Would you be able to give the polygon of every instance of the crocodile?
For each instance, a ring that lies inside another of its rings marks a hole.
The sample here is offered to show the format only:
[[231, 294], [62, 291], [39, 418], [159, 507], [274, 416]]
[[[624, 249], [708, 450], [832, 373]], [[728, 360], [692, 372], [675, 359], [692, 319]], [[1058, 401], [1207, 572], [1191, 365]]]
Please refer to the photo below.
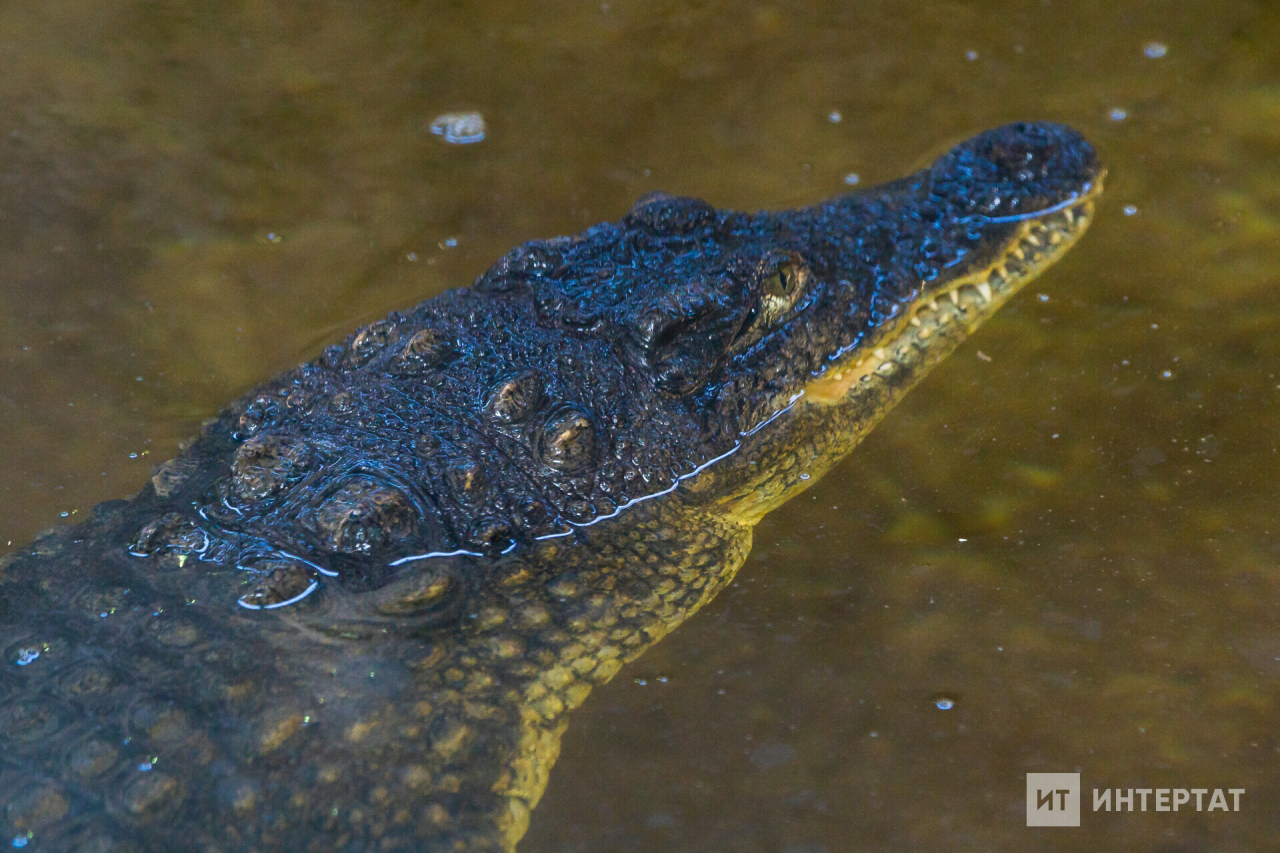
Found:
[[900, 397], [1024, 284], [1059, 258], [1089, 226], [1105, 170], [1079, 133], [1054, 123], [1017, 123], [975, 135], [913, 175], [804, 208], [743, 214], [662, 193], [645, 196], [619, 221], [515, 248], [472, 283], [371, 324], [229, 405], [132, 499], [101, 503], [81, 525], [54, 528], [0, 561], [0, 839], [17, 847], [55, 851], [514, 851], [554, 765], [570, 710], [723, 590], [749, 555], [753, 525], [842, 459]]

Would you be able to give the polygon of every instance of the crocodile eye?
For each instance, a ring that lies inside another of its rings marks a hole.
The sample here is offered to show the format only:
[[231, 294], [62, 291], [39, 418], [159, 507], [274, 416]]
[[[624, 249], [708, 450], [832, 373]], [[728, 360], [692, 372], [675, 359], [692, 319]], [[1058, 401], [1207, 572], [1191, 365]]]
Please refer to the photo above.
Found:
[[734, 339], [734, 348], [740, 351], [751, 346], [790, 315], [803, 297], [809, 285], [811, 274], [802, 257], [795, 253], [789, 253], [768, 258], [762, 263], [756, 291], [758, 295], [750, 316]]
[[799, 300], [806, 286], [809, 276], [808, 268], [794, 261], [788, 261], [781, 264], [763, 283], [760, 303], [757, 312], [757, 323], [764, 326], [772, 325], [784, 317]]
[[794, 292], [798, 284], [799, 273], [792, 264], [784, 264], [771, 276], [766, 280], [765, 287], [766, 296], [778, 298], [785, 298]]

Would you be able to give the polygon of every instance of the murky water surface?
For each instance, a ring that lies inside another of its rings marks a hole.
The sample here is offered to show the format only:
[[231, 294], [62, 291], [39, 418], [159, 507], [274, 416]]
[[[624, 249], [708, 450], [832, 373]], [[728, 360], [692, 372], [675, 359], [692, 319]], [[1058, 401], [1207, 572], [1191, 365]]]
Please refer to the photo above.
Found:
[[[1112, 172], [1092, 234], [920, 386], [847, 463], [757, 528], [755, 551], [730, 591], [595, 695], [576, 715], [523, 851], [1151, 850], [1280, 850], [1280, 11], [1267, 2], [737, 3], [104, 3], [51, 1], [0, 6], [0, 321], [5, 325], [0, 360], [0, 547], [141, 487], [151, 470], [224, 403], [363, 322], [465, 282], [515, 244], [620, 216], [635, 197], [658, 187], [745, 209], [813, 202], [848, 185], [894, 178], [971, 132], [1016, 118], [1052, 118], [1080, 127], [1102, 150]], [[1245, 788], [1238, 812], [1092, 813], [1092, 788]], [[1086, 809], [1081, 829], [1026, 829], [1024, 773], [1081, 772]], [[481, 113], [484, 140], [452, 145], [432, 122], [444, 113]]]

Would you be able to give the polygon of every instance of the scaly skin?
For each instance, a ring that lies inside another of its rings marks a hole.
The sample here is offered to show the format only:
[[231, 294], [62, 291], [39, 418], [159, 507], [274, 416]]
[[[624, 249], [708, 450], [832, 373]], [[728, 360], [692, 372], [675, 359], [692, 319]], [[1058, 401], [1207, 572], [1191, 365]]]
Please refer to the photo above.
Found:
[[1103, 173], [1090, 147], [1074, 132], [1056, 125], [1012, 125], [972, 138], [917, 175], [807, 209], [749, 215], [719, 212], [696, 200], [650, 196], [619, 223], [516, 249], [468, 289], [450, 292], [373, 325], [231, 406], [135, 499], [104, 504], [81, 526], [53, 530], [0, 563], [0, 830], [38, 850], [514, 850], [545, 787], [570, 710], [722, 590], [748, 555], [753, 524], [839, 461], [922, 375], [1084, 232]]

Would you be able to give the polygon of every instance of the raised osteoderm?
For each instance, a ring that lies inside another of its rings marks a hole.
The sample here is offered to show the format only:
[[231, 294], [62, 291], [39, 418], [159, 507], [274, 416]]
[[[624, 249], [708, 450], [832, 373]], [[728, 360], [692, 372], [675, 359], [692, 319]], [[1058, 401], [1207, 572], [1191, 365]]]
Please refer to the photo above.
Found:
[[803, 209], [749, 214], [720, 211], [697, 199], [648, 195], [618, 222], [516, 248], [473, 283], [375, 323], [229, 407], [134, 500], [101, 505], [84, 525], [53, 530], [0, 565], [0, 838], [26, 838], [36, 850], [510, 850], [523, 834], [556, 757], [568, 710], [722, 590], [749, 552], [753, 524], [837, 462], [926, 371], [1083, 233], [1103, 174], [1091, 147], [1068, 127], [1020, 123], [977, 135], [913, 176]]

